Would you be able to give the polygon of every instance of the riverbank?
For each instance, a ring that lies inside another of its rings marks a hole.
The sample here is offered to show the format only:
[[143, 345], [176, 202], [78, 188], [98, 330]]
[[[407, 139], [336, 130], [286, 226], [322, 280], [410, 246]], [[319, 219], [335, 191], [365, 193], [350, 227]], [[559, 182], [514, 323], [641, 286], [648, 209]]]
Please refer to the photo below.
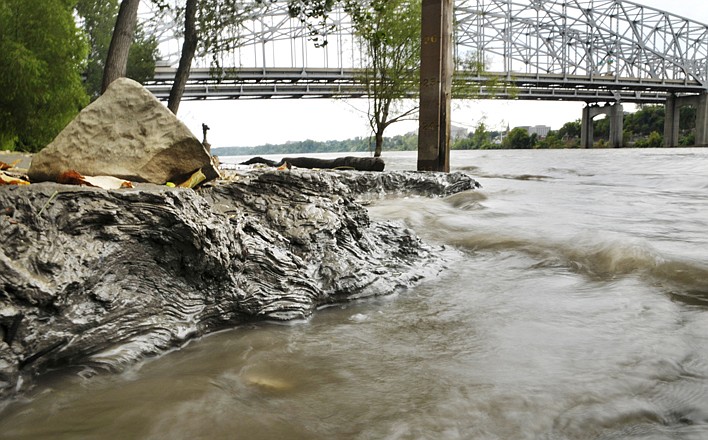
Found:
[[197, 191], [142, 184], [133, 189], [111, 191], [46, 183], [0, 189], [0, 286], [4, 297], [0, 306], [0, 398], [27, 391], [37, 376], [52, 369], [73, 367], [92, 372], [103, 370], [118, 371], [147, 356], [157, 355], [210, 332], [254, 320], [287, 320], [308, 318], [319, 306], [390, 293], [416, 284], [442, 270], [444, 260], [412, 232], [395, 223], [371, 221], [365, 208], [354, 199], [402, 192], [430, 196], [445, 195], [474, 188], [476, 182], [465, 174], [319, 172], [302, 170], [260, 171], [236, 175], [207, 185]]

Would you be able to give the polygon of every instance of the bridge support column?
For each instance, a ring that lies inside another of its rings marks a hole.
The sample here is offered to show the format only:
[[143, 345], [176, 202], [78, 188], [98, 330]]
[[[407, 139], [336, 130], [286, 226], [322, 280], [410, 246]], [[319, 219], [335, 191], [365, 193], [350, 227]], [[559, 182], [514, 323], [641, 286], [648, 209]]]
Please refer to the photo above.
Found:
[[680, 114], [679, 97], [671, 93], [667, 98], [665, 105], [664, 141], [664, 147], [674, 147], [678, 146], [679, 142]]
[[623, 123], [624, 119], [623, 106], [618, 102], [611, 106], [609, 114], [610, 120], [610, 124], [609, 143], [611, 148], [621, 148], [623, 145]]
[[452, 0], [422, 0], [421, 56], [420, 79], [420, 92], [417, 169], [421, 171], [438, 171], [449, 172], [450, 103], [453, 66], [452, 49]]
[[580, 148], [593, 148], [594, 137], [593, 119], [600, 114], [604, 114], [608, 116], [610, 124], [609, 142], [609, 146], [613, 148], [618, 148], [623, 146], [623, 107], [619, 102], [612, 105], [600, 107], [588, 105], [583, 108], [581, 123], [581, 143]]
[[593, 118], [591, 115], [591, 109], [590, 105], [586, 105], [582, 110], [581, 129], [581, 139], [580, 148], [586, 149], [588, 148], [592, 148], [594, 135]]
[[696, 119], [695, 146], [704, 146], [708, 145], [708, 93], [704, 92], [699, 95], [677, 96], [673, 94], [668, 96], [665, 106], [664, 147], [675, 147], [679, 146], [680, 125], [680, 109], [685, 106], [694, 106], [696, 109]]
[[703, 92], [697, 97], [698, 103], [696, 115], [696, 133], [695, 146], [708, 146], [708, 92]]

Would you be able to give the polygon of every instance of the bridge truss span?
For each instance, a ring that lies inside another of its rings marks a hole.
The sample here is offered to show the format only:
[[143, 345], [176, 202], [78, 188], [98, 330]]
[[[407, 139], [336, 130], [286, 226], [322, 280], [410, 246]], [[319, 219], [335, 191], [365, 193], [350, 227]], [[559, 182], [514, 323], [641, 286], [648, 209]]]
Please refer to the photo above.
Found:
[[463, 0], [456, 3], [457, 49], [461, 57], [471, 54], [478, 56], [491, 71], [538, 75], [582, 76], [591, 80], [605, 81], [609, 78], [636, 79], [636, 89], [641, 89], [643, 80], [672, 82], [681, 82], [687, 87], [708, 88], [708, 27], [704, 24], [635, 3], [619, 0]]
[[[455, 0], [455, 82], [479, 85], [460, 89], [477, 91], [475, 95], [457, 95], [462, 98], [570, 100], [594, 102], [662, 103], [670, 96], [705, 93], [708, 89], [708, 25], [625, 0]], [[366, 97], [366, 91], [357, 74], [366, 64], [353, 31], [350, 19], [341, 9], [335, 9], [330, 15], [332, 27], [325, 46], [316, 47], [308, 30], [300, 20], [290, 17], [285, 0], [271, 3], [251, 20], [244, 20], [239, 31], [240, 44], [232, 52], [220, 54], [220, 66], [226, 66], [219, 76], [212, 75], [207, 58], [198, 59], [185, 91], [184, 99], [298, 98]], [[167, 99], [175, 70], [163, 65], [147, 85], [160, 99]], [[485, 65], [484, 73], [468, 71], [469, 61]], [[170, 65], [176, 65], [176, 58], [170, 58]]]

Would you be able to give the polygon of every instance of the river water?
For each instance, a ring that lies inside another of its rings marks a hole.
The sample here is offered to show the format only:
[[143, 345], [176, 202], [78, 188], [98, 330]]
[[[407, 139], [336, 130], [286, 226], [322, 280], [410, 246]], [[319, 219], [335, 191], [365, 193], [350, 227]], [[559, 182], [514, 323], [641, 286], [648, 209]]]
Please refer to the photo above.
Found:
[[[214, 439], [708, 439], [708, 149], [613, 150], [493, 151], [452, 152], [452, 169], [471, 173], [484, 188], [438, 200], [414, 197], [383, 200], [369, 206], [372, 218], [405, 223], [449, 258], [448, 269], [414, 289], [391, 296], [319, 310], [308, 322], [250, 325], [212, 335], [121, 374], [84, 378], [74, 373], [46, 379], [29, 398], [8, 406], [0, 415], [0, 439]], [[413, 153], [386, 154], [389, 169], [414, 169]]]

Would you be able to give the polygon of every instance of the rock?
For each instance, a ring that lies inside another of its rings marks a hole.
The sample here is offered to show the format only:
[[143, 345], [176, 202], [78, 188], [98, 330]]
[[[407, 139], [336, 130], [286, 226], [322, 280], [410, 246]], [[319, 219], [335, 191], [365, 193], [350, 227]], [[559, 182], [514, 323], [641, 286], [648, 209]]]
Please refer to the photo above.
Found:
[[135, 81], [126, 78], [122, 78], [112, 83], [105, 93], [82, 111], [51, 143], [33, 157], [28, 173], [32, 182], [55, 181], [58, 175], [71, 169], [85, 176], [112, 176], [126, 180], [162, 184], [168, 181], [180, 183], [201, 167], [208, 181], [219, 176], [212, 164], [210, 154], [186, 126], [148, 91]]
[[26, 390], [40, 373], [53, 369], [73, 366], [85, 369], [119, 371], [141, 359], [182, 345], [189, 339], [252, 320], [285, 320], [306, 318], [322, 305], [393, 293], [440, 272], [445, 262], [436, 250], [425, 244], [411, 231], [391, 222], [372, 222], [366, 209], [355, 200], [359, 190], [375, 186], [364, 181], [392, 182], [425, 189], [439, 187], [447, 175], [455, 188], [474, 187], [474, 179], [459, 174], [397, 173], [382, 181], [381, 176], [389, 173], [302, 171], [255, 171], [234, 181], [216, 180], [198, 191], [143, 184], [133, 189], [110, 190], [46, 183], [0, 189], [0, 399]]

